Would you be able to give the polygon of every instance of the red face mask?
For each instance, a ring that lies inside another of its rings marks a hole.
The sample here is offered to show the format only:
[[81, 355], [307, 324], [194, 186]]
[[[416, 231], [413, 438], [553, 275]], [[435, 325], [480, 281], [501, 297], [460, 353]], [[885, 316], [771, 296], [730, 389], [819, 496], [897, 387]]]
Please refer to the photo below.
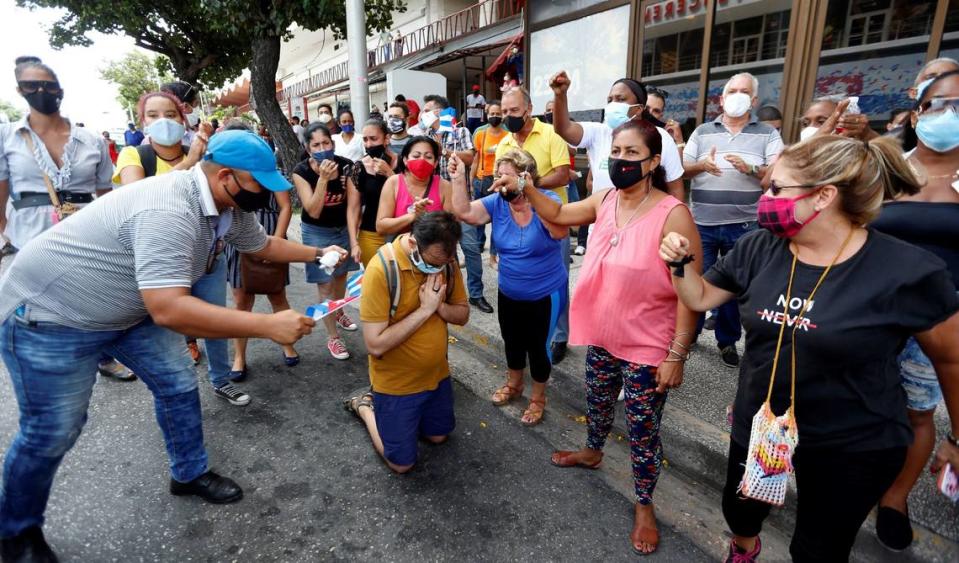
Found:
[[406, 165], [407, 168], [413, 176], [420, 180], [427, 180], [433, 172], [435, 168], [435, 164], [421, 158], [411, 159], [407, 160]]
[[795, 198], [776, 198], [763, 193], [758, 202], [758, 225], [770, 231], [775, 235], [782, 238], [791, 238], [798, 234], [804, 226], [808, 224], [820, 213], [816, 210], [804, 223], [795, 217], [796, 202], [817, 194], [815, 191]]

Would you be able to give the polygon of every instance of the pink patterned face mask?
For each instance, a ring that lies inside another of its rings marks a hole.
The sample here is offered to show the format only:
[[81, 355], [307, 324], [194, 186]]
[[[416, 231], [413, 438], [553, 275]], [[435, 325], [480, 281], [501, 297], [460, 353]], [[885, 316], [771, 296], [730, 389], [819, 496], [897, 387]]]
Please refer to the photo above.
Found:
[[817, 191], [794, 198], [776, 198], [763, 193], [758, 202], [758, 222], [759, 226], [768, 230], [778, 237], [785, 238], [791, 238], [798, 234], [804, 226], [810, 222], [818, 215], [820, 211], [815, 211], [804, 223], [795, 217], [796, 202], [815, 195]]

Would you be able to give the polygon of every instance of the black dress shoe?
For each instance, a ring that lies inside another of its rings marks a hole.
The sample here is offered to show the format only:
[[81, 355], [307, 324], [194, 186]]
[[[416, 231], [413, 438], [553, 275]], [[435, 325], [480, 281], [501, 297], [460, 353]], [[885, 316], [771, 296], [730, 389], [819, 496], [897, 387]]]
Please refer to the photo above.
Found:
[[58, 559], [55, 554], [45, 540], [40, 526], [33, 526], [25, 530], [18, 535], [0, 540], [2, 544], [0, 551], [3, 563], [57, 563]]
[[565, 357], [567, 352], [567, 342], [553, 342], [550, 349], [551, 353], [552, 364], [557, 364], [561, 362]]
[[486, 301], [485, 297], [480, 297], [478, 298], [469, 298], [469, 303], [477, 308], [481, 311], [485, 313], [493, 313], [494, 310], [492, 306]]
[[224, 504], [236, 502], [243, 498], [243, 492], [239, 485], [231, 479], [219, 475], [211, 471], [207, 472], [187, 483], [182, 483], [172, 479], [170, 483], [170, 492], [174, 495], [180, 496], [187, 495], [196, 495], [211, 503], [218, 504]]

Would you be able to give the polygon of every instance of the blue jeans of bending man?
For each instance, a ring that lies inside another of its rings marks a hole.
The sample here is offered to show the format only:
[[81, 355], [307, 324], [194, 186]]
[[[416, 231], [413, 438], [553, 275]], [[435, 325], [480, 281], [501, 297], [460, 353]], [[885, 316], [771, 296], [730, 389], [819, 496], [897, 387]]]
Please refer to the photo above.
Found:
[[[746, 234], [755, 230], [757, 226], [755, 222], [746, 222], [712, 226], [696, 225], [702, 240], [703, 255], [702, 264], [704, 274], [714, 265], [719, 256], [728, 253], [739, 239]], [[730, 300], [717, 308], [713, 313], [716, 317], [715, 334], [718, 344], [721, 349], [734, 344], [743, 336], [737, 300]], [[697, 325], [696, 332], [697, 337], [702, 332], [705, 315], [700, 315]]]
[[[558, 319], [552, 342], [556, 342], [567, 343], [569, 335], [569, 303], [570, 299], [566, 299], [563, 304], [563, 308]], [[567, 236], [561, 240], [561, 252], [564, 265], [568, 275], [570, 268], [570, 237]]]
[[[195, 297], [213, 305], [225, 307], [227, 294], [226, 259], [224, 254], [220, 254], [216, 260], [213, 271], [198, 280], [191, 289], [191, 294]], [[229, 354], [227, 339], [203, 339], [207, 357], [209, 380], [214, 387], [219, 387], [229, 382], [228, 376], [232, 366]]]
[[89, 402], [96, 379], [97, 360], [102, 353], [107, 353], [134, 371], [153, 393], [156, 418], [166, 444], [171, 474], [176, 481], [189, 482], [206, 472], [208, 460], [203, 438], [201, 410], [195, 369], [180, 334], [156, 325], [149, 319], [123, 331], [87, 331], [45, 322], [30, 322], [28, 310], [20, 310], [0, 325], [0, 353], [8, 371], [19, 408], [19, 427], [6, 453], [0, 497], [0, 537], [11, 537], [32, 526], [42, 526], [46, 506], [56, 472], [65, 454], [73, 447], [86, 421]]
[[[473, 182], [473, 200], [479, 200], [486, 196], [490, 195], [489, 190], [493, 183], [494, 179], [491, 175], [481, 179], [475, 179]], [[486, 225], [476, 226], [479, 248], [481, 249], [485, 246], [486, 240]], [[496, 255], [495, 242], [490, 231], [490, 247], [489, 249], [491, 257]]]
[[470, 298], [480, 298], [484, 296], [484, 290], [481, 252], [476, 227], [462, 223], [462, 235], [460, 241], [460, 245], [465, 257], [467, 276], [467, 284], [468, 294]]

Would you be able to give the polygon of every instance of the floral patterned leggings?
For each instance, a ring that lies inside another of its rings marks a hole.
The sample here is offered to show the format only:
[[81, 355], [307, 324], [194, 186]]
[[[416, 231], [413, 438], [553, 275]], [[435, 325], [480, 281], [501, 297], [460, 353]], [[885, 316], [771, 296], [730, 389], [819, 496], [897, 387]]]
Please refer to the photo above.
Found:
[[636, 498], [639, 503], [645, 505], [652, 503], [652, 494], [658, 478], [662, 462], [662, 446], [659, 433], [666, 393], [656, 393], [655, 367], [632, 363], [614, 356], [602, 348], [590, 345], [587, 350], [585, 379], [587, 390], [587, 447], [596, 450], [602, 450], [613, 424], [618, 394], [625, 384], [625, 407], [634, 477]]

